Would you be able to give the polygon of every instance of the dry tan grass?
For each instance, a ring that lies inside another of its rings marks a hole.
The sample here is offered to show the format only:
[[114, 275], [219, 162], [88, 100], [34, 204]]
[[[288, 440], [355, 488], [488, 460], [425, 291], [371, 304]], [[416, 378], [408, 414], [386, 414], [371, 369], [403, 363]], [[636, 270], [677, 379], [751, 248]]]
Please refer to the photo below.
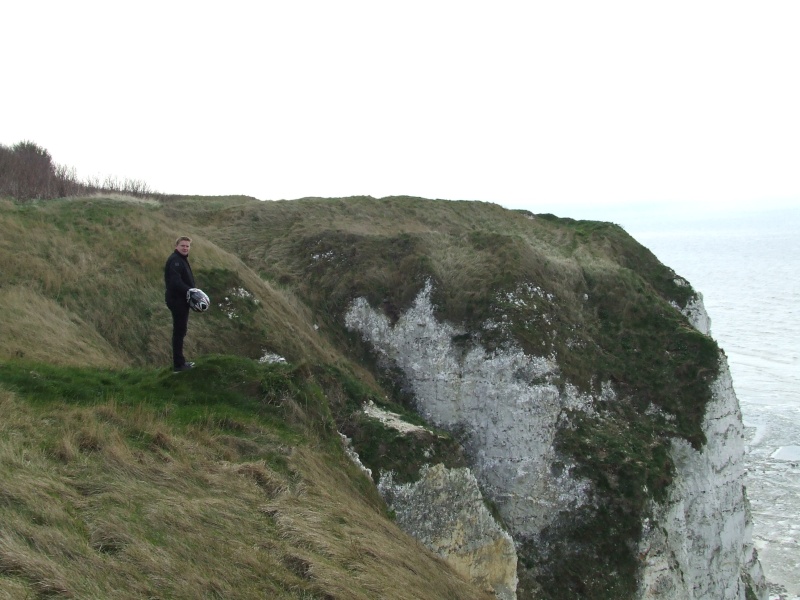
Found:
[[[90, 407], [59, 405], [36, 407], [21, 402], [10, 392], [0, 388], [0, 409], [7, 417], [0, 421], [0, 571], [0, 598], [44, 597], [103, 598], [245, 598], [438, 599], [443, 598], [486, 599], [384, 517], [376, 492], [358, 492], [353, 481], [362, 476], [353, 465], [307, 447], [285, 448], [264, 431], [254, 429], [247, 440], [198, 426], [182, 433], [170, 428], [144, 408], [123, 408], [110, 401]], [[282, 452], [289, 466], [279, 472], [264, 460], [242, 458], [241, 449], [266, 455]]]
[[[98, 192], [89, 196], [89, 197], [93, 198], [138, 204], [156, 206], [161, 205], [157, 199], [150, 197], [139, 197], [121, 193], [104, 193]], [[79, 197], [74, 199], [83, 199]], [[66, 198], [65, 200], [70, 200], [70, 198]]]
[[[316, 360], [324, 362], [334, 362], [340, 359], [338, 353], [325, 338], [321, 337], [313, 328], [313, 321], [306, 305], [290, 291], [276, 286], [260, 277], [237, 256], [204, 238], [200, 238], [195, 246], [193, 242], [193, 252], [202, 258], [203, 269], [227, 269], [236, 272], [245, 287], [259, 303], [262, 308], [262, 313], [256, 317], [262, 319], [267, 335], [264, 341], [264, 348], [275, 348], [289, 345], [288, 354], [294, 357], [312, 357]], [[198, 320], [198, 324], [202, 326], [202, 322]]]
[[0, 348], [0, 358], [21, 358], [63, 365], [89, 365], [99, 367], [121, 367], [127, 362], [94, 328], [79, 317], [33, 289], [19, 286], [0, 288], [0, 305], [3, 309], [0, 313], [0, 339], [4, 340]]
[[[274, 517], [283, 537], [292, 541], [296, 560], [307, 565], [307, 576], [317, 580], [326, 591], [336, 597], [369, 600], [376, 598], [392, 598], [407, 600], [426, 598], [464, 598], [463, 581], [453, 574], [442, 575], [443, 563], [415, 541], [411, 543], [395, 524], [385, 519], [376, 507], [367, 507], [346, 480], [342, 471], [321, 460], [317, 454], [301, 449], [292, 461], [303, 475], [302, 493], [285, 493], [264, 505], [264, 510]], [[483, 592], [468, 592], [468, 597], [484, 598]]]

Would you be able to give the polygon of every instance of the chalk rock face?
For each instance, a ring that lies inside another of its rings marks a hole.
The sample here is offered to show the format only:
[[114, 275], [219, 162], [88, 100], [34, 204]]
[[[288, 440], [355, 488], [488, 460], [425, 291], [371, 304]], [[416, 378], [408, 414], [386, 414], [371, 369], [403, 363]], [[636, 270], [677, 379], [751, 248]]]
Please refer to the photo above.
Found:
[[[712, 385], [712, 401], [708, 404], [703, 426], [707, 442], [698, 452], [683, 440], [673, 440], [671, 452], [676, 471], [668, 502], [654, 507], [652, 521], [645, 524], [645, 531], [640, 544], [640, 555], [644, 560], [640, 589], [642, 598], [686, 600], [713, 598], [721, 600], [745, 600], [748, 585], [762, 598], [767, 598], [766, 583], [752, 543], [752, 521], [744, 484], [744, 438], [742, 418], [725, 356], [721, 354], [719, 375]], [[687, 307], [687, 317], [700, 332], [708, 333], [708, 320], [701, 299]]]
[[419, 481], [411, 484], [394, 484], [391, 473], [383, 475], [377, 487], [387, 503], [395, 512], [398, 525], [441, 556], [460, 574], [502, 600], [516, 599], [517, 575], [517, 557], [512, 537], [502, 530], [486, 508], [475, 478], [467, 468], [449, 469], [440, 464], [429, 468], [424, 467]]
[[573, 509], [586, 501], [585, 490], [588, 483], [570, 476], [571, 464], [554, 473], [550, 466], [556, 459], [553, 444], [562, 408], [588, 408], [591, 399], [574, 394], [561, 394], [556, 386], [547, 382], [547, 377], [555, 372], [556, 365], [546, 358], [526, 356], [522, 351], [512, 350], [486, 355], [481, 348], [472, 348], [464, 354], [453, 344], [453, 337], [462, 333], [446, 323], [438, 323], [434, 318], [429, 286], [423, 289], [413, 305], [392, 327], [385, 315], [371, 308], [364, 299], [354, 300], [346, 316], [346, 326], [361, 332], [376, 350], [389, 358], [402, 369], [413, 389], [418, 411], [429, 422], [444, 429], [462, 432], [463, 444], [480, 487], [496, 505], [514, 538], [534, 536], [555, 519], [560, 511]]
[[[678, 305], [673, 305], [686, 316], [694, 328], [706, 335], [711, 335], [711, 320], [704, 306], [702, 294], [696, 292], [696, 297], [689, 302], [682, 310]], [[675, 281], [678, 285], [685, 286], [690, 285], [687, 281], [678, 277]]]

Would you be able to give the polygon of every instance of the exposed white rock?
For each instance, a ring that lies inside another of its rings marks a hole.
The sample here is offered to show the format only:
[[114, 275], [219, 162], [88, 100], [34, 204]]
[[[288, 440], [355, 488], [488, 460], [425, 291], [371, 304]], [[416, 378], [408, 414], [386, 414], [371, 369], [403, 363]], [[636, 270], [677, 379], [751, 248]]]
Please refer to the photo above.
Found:
[[351, 461], [369, 478], [372, 479], [372, 471], [362, 463], [358, 454], [352, 447], [352, 440], [345, 435], [339, 432], [340, 438], [346, 454]]
[[[640, 555], [644, 561], [640, 588], [641, 598], [688, 600], [711, 598], [722, 600], [744, 600], [747, 586], [751, 585], [759, 598], [767, 598], [766, 583], [752, 543], [752, 522], [745, 490], [744, 453], [744, 428], [726, 358], [721, 353], [718, 378], [712, 384], [712, 398], [707, 408], [702, 428], [708, 442], [698, 451], [682, 440], [673, 440], [671, 453], [676, 469], [675, 478], [667, 501], [653, 509], [653, 521], [647, 524], [640, 545]], [[687, 307], [684, 313], [701, 333], [708, 335], [710, 323], [700, 297]]]
[[[685, 308], [682, 308], [673, 302], [673, 306], [684, 314], [689, 320], [693, 327], [705, 335], [711, 335], [711, 320], [705, 308], [702, 294], [696, 291], [696, 296], [688, 302]], [[690, 285], [688, 281], [679, 277], [674, 280], [676, 284], [686, 287]]]
[[744, 600], [747, 585], [751, 584], [760, 598], [767, 598], [763, 574], [752, 544], [752, 524], [744, 486], [744, 445], [743, 426], [727, 363], [722, 355], [719, 375], [712, 387], [712, 397], [702, 426], [708, 442], [698, 451], [682, 440], [674, 440], [671, 453], [676, 469], [675, 478], [667, 501], [653, 509], [653, 523], [642, 538], [639, 550], [644, 561], [641, 583], [641, 598], [688, 600], [711, 598], [722, 600]]
[[[486, 507], [474, 476], [469, 469], [448, 469], [440, 464], [431, 468], [424, 466], [419, 481], [412, 484], [395, 484], [392, 473], [383, 473], [377, 486], [390, 508], [395, 511], [400, 527], [438, 554], [461, 575], [488, 591], [493, 591], [499, 600], [516, 600], [517, 557], [513, 539], [499, 525]], [[404, 434], [412, 434], [429, 429], [404, 421], [400, 415], [379, 407], [371, 401], [363, 406], [364, 414]], [[349, 457], [371, 478], [371, 470], [365, 467], [351, 445], [349, 438], [340, 434]]]
[[420, 293], [411, 308], [392, 327], [387, 317], [369, 306], [364, 298], [355, 300], [346, 314], [346, 326], [359, 332], [381, 353], [395, 362], [403, 371], [414, 392], [418, 412], [435, 426], [458, 433], [482, 490], [494, 503], [514, 536], [530, 537], [536, 535], [556, 517], [559, 510], [574, 509], [585, 502], [588, 482], [570, 476], [572, 465], [567, 464], [555, 472], [550, 468], [556, 458], [553, 446], [559, 416], [565, 407], [588, 409], [592, 400], [571, 390], [564, 394], [546, 380], [557, 371], [555, 363], [546, 358], [529, 356], [515, 349], [488, 354], [478, 346], [464, 353], [452, 343], [453, 337], [463, 333], [447, 323], [437, 323], [430, 300], [431, 289], [429, 284]]
[[287, 363], [286, 359], [277, 354], [264, 349], [264, 354], [259, 358], [258, 362], [262, 364]]
[[395, 484], [391, 473], [383, 474], [377, 487], [395, 513], [397, 522], [402, 528], [444, 559], [461, 575], [487, 591], [494, 592], [499, 600], [515, 600], [517, 584], [517, 557], [512, 537], [500, 528], [485, 505], [474, 475], [467, 468], [449, 469], [440, 464], [429, 468], [423, 467], [419, 481], [408, 484]]
[[380, 421], [385, 425], [403, 433], [409, 433], [423, 431], [429, 431], [426, 428], [404, 421], [400, 415], [376, 406], [371, 400], [363, 406], [363, 410], [364, 414]]
[[227, 295], [224, 296], [223, 301], [217, 304], [218, 308], [227, 315], [230, 320], [241, 318], [235, 307], [235, 302], [231, 299], [251, 299], [256, 305], [261, 302], [257, 299], [253, 299], [253, 293], [242, 287], [236, 287], [229, 290]]

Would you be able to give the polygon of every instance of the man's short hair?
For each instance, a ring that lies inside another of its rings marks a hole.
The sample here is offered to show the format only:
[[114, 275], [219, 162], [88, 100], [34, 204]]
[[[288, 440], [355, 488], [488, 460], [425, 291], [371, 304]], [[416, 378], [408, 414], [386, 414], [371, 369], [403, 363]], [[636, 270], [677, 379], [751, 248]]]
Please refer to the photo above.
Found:
[[177, 247], [179, 243], [183, 241], [187, 241], [190, 243], [192, 242], [191, 238], [186, 236], [182, 236], [176, 239], [175, 246]]

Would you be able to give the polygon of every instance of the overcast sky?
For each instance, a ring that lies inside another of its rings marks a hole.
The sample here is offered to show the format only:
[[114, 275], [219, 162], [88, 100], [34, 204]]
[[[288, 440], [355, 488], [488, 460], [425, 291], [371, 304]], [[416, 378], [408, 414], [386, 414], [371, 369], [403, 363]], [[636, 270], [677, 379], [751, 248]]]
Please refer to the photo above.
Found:
[[31, 140], [48, 149], [56, 162], [77, 168], [78, 175], [140, 179], [159, 192], [190, 194], [246, 194], [262, 199], [289, 199], [307, 196], [399, 195], [491, 201], [510, 207], [577, 217], [588, 208], [662, 204], [714, 208], [725, 205], [800, 204], [800, 2], [606, 1], [576, 2], [407, 0], [399, 2], [341, 0], [236, 2], [109, 1], [5, 2], [0, 28], [3, 62], [0, 101], [0, 144]]

